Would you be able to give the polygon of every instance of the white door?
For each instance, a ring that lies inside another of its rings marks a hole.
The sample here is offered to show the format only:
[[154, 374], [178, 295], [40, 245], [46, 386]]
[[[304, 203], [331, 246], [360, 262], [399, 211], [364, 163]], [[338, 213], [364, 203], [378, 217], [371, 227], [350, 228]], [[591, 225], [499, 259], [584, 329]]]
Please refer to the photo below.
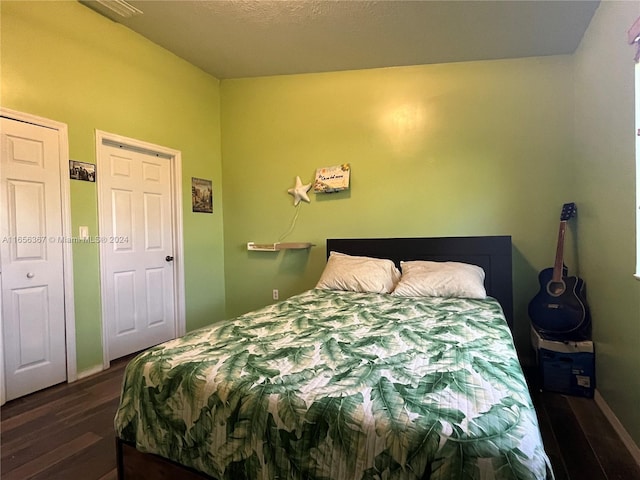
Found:
[[1, 117], [0, 226], [0, 260], [2, 268], [2, 318], [6, 401], [64, 381], [67, 377], [65, 323], [62, 210], [61, 204], [59, 138], [56, 130]]
[[171, 160], [147, 153], [102, 144], [100, 148], [97, 178], [100, 185], [100, 233], [103, 287], [103, 308], [107, 339], [108, 360], [112, 360], [163, 342], [176, 337], [177, 331], [174, 307], [174, 248], [173, 241]]

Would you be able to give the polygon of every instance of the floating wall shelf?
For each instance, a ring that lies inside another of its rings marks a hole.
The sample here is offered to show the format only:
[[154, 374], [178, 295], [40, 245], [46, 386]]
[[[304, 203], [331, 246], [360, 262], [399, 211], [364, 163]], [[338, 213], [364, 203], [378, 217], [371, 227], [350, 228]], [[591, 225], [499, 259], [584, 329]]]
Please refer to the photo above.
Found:
[[316, 244], [306, 242], [296, 242], [282, 243], [278, 242], [274, 243], [260, 243], [248, 242], [247, 249], [251, 251], [277, 251], [291, 249], [306, 249], [310, 248]]

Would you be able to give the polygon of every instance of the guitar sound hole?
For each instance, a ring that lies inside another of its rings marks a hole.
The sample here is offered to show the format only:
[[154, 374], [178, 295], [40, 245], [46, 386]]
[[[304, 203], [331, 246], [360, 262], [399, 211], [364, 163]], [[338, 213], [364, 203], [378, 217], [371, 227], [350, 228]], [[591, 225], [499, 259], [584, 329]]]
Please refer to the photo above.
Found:
[[553, 281], [548, 283], [547, 288], [548, 293], [553, 296], [559, 296], [563, 294], [566, 288], [564, 282], [553, 282]]

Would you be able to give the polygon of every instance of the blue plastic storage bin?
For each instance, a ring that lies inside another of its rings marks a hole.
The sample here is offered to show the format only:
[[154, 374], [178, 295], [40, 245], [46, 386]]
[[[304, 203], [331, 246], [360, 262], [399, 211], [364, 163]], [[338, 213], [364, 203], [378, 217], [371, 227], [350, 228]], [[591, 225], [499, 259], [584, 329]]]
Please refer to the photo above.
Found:
[[532, 345], [536, 351], [536, 356], [540, 374], [541, 388], [544, 390], [582, 397], [593, 398], [595, 386], [595, 353], [592, 341], [567, 342], [552, 341], [542, 338], [537, 331], [532, 330]]

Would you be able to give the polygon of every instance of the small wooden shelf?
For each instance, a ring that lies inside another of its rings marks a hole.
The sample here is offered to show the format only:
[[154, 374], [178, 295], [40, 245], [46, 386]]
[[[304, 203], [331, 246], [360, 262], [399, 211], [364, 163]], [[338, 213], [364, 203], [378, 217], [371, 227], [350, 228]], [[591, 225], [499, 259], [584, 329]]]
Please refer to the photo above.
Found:
[[274, 243], [262, 243], [248, 242], [247, 249], [251, 251], [277, 251], [291, 249], [308, 249], [316, 245], [308, 242], [294, 242], [282, 243], [278, 242]]

